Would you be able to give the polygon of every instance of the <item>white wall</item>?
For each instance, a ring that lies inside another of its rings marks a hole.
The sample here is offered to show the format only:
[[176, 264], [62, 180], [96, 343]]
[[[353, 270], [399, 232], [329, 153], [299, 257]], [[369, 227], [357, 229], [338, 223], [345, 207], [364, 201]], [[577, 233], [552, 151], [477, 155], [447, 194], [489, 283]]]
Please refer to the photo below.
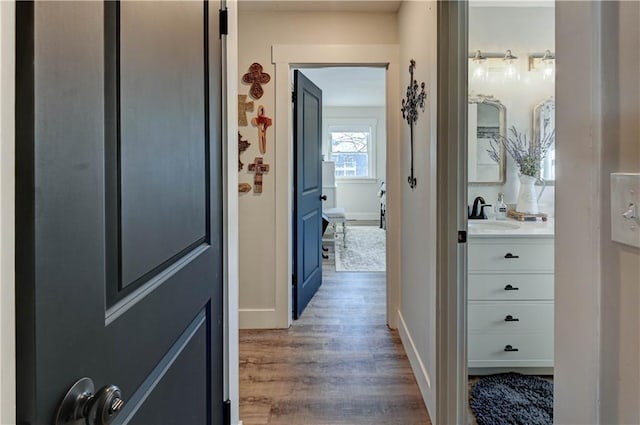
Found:
[[[500, 72], [491, 73], [487, 81], [472, 79], [473, 65], [470, 61], [470, 71], [469, 90], [470, 94], [492, 95], [506, 105], [507, 130], [514, 126], [520, 131], [532, 135], [533, 127], [533, 107], [555, 93], [554, 80], [544, 81], [540, 72], [528, 71], [527, 55], [533, 53], [541, 53], [547, 50], [555, 51], [555, 11], [553, 7], [469, 7], [469, 52], [479, 50], [483, 53], [503, 53], [509, 48], [518, 59], [517, 64], [521, 79], [517, 81], [506, 81]], [[469, 204], [477, 196], [483, 196], [488, 203], [495, 205], [499, 191], [505, 193], [505, 203], [516, 203], [519, 187], [517, 166], [508, 154], [506, 185], [478, 186], [469, 186]], [[554, 187], [548, 186], [540, 201], [541, 211], [553, 214]], [[487, 61], [488, 67], [495, 66], [493, 61]]]
[[420, 111], [418, 120], [414, 128], [415, 172], [417, 187], [412, 190], [406, 180], [409, 173], [409, 127], [405, 120], [401, 125], [402, 162], [401, 173], [402, 213], [400, 316], [399, 331], [426, 404], [432, 419], [436, 423], [436, 270], [435, 264], [436, 254], [436, 137], [437, 19], [437, 2], [416, 1], [403, 3], [399, 12], [399, 20], [401, 52], [401, 62], [404, 66], [399, 83], [401, 93], [405, 94], [409, 79], [408, 67], [411, 59], [416, 60], [415, 80], [426, 83], [427, 98], [425, 112]]
[[15, 183], [14, 142], [15, 112], [14, 108], [15, 92], [15, 2], [4, 1], [0, 3], [0, 341], [2, 341], [0, 349], [0, 424], [15, 424], [15, 325], [14, 290], [15, 272], [14, 265], [15, 257], [14, 244], [15, 224], [14, 213], [15, 209], [14, 188]]
[[[327, 129], [326, 123], [333, 118], [342, 120], [352, 118], [374, 119], [376, 123], [375, 134], [375, 151], [376, 173], [375, 179], [336, 179], [337, 206], [347, 209], [347, 219], [375, 220], [379, 218], [380, 208], [380, 199], [377, 194], [380, 188], [380, 183], [385, 180], [386, 164], [386, 107], [345, 107], [325, 106], [323, 110], [324, 128]], [[328, 159], [329, 145], [329, 135], [325, 133], [323, 137], [323, 153]], [[384, 90], [383, 86], [378, 90]]]
[[[388, 44], [397, 42], [397, 27], [395, 14], [387, 13], [267, 12], [255, 13], [239, 13], [239, 74], [244, 73], [252, 62], [259, 62], [272, 77], [271, 82], [265, 86], [265, 94], [255, 105], [264, 104], [267, 115], [273, 118], [274, 124], [268, 131], [268, 145], [266, 155], [259, 155], [256, 129], [252, 127], [240, 127], [240, 132], [253, 144], [241, 157], [244, 163], [249, 163], [257, 156], [264, 156], [265, 163], [270, 164], [270, 172], [264, 176], [263, 193], [259, 195], [252, 193], [240, 194], [240, 328], [288, 327], [290, 313], [280, 299], [289, 292], [290, 272], [286, 271], [288, 258], [286, 234], [276, 235], [275, 229], [290, 213], [285, 204], [291, 189], [286, 178], [278, 178], [289, 173], [291, 164], [275, 162], [280, 150], [290, 150], [290, 140], [283, 138], [276, 140], [274, 136], [279, 125], [286, 125], [286, 117], [275, 115], [275, 95], [277, 88], [272, 61], [272, 46], [278, 44]], [[240, 171], [239, 181], [253, 183], [253, 177], [246, 170]], [[246, 94], [249, 88], [241, 82], [238, 94]]]
[[602, 287], [601, 300], [602, 318], [601, 327], [602, 349], [601, 353], [602, 371], [601, 393], [602, 397], [601, 423], [640, 424], [640, 249], [626, 246], [611, 241], [610, 195], [609, 174], [615, 172], [640, 172], [640, 67], [640, 2], [606, 2], [602, 4], [603, 16], [602, 48], [604, 93], [603, 100], [603, 126], [602, 179], [600, 183], [602, 214], [601, 229]]

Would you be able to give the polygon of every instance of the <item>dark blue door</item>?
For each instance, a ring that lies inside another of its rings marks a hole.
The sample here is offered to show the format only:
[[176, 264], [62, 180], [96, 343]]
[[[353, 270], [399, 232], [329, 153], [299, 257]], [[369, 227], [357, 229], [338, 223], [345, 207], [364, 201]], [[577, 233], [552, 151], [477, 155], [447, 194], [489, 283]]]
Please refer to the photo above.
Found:
[[16, 158], [17, 176], [16, 223], [17, 423], [39, 425], [106, 423], [144, 425], [221, 425], [223, 416], [222, 158], [221, 42], [218, 25], [219, 1], [135, 2], [36, 2], [17, 2]]
[[321, 161], [322, 121], [322, 91], [297, 69], [294, 73], [294, 180], [295, 195], [294, 204], [294, 282], [293, 288], [294, 309], [294, 319], [299, 318], [305, 308], [322, 283], [322, 264], [321, 249], [322, 227], [322, 184]]

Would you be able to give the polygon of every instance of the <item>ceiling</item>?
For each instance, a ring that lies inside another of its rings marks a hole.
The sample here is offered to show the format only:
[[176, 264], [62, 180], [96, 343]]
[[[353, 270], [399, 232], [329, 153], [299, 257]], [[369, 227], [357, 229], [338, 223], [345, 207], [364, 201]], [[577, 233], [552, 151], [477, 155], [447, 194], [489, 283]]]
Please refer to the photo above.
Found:
[[385, 81], [386, 73], [386, 68], [342, 67], [334, 67], [330, 68], [311, 68], [301, 69], [302, 73], [323, 90], [323, 105], [328, 106], [384, 106], [386, 97], [386, 85]]
[[[243, 13], [278, 12], [276, 11], [299, 12], [382, 12], [393, 13], [399, 10], [402, 0], [238, 0], [239, 11]], [[554, 0], [470, 0], [470, 7], [554, 7]]]
[[239, 10], [241, 13], [277, 11], [300, 12], [329, 12], [333, 11], [342, 12], [397, 12], [402, 2], [401, 0], [296, 0], [238, 0]]

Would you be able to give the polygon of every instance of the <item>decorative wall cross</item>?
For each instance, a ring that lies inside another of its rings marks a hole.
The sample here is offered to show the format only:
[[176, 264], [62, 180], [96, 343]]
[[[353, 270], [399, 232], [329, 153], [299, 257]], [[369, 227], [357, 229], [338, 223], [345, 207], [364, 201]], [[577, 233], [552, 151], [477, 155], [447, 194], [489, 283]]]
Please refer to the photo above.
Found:
[[249, 94], [255, 99], [260, 99], [264, 93], [263, 89], [261, 85], [266, 84], [270, 81], [270, 75], [263, 72], [263, 67], [258, 63], [253, 63], [249, 68], [249, 72], [245, 73], [242, 78], [242, 81], [247, 84], [251, 84]]
[[415, 60], [411, 59], [409, 68], [410, 78], [410, 82], [406, 92], [406, 98], [402, 100], [402, 106], [401, 110], [404, 118], [408, 123], [410, 127], [410, 150], [411, 154], [410, 165], [410, 175], [408, 178], [408, 183], [412, 189], [416, 187], [417, 181], [414, 175], [414, 143], [413, 128], [418, 118], [418, 107], [424, 112], [426, 95], [425, 88], [425, 84], [423, 81], [419, 86], [417, 82], [414, 78]]
[[243, 140], [241, 135], [238, 131], [238, 171], [242, 170], [244, 165], [241, 161], [240, 158], [240, 154], [248, 149], [248, 147], [252, 144], [246, 140]]
[[259, 145], [259, 149], [262, 154], [266, 154], [267, 140], [267, 130], [272, 124], [272, 119], [266, 116], [264, 112], [264, 106], [260, 105], [258, 108], [257, 116], [252, 119], [252, 124], [258, 127]]
[[238, 126], [248, 126], [247, 115], [247, 111], [253, 112], [254, 108], [254, 102], [252, 101], [246, 102], [247, 95], [238, 95]]
[[269, 172], [269, 165], [263, 163], [263, 157], [256, 157], [254, 163], [248, 165], [248, 172], [255, 172], [254, 181], [254, 193], [262, 193], [263, 174]]

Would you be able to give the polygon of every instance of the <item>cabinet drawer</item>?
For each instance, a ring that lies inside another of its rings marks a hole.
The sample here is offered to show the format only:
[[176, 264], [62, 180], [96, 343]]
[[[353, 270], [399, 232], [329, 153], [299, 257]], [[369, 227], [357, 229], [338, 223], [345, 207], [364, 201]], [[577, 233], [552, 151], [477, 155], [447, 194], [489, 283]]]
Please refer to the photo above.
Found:
[[[469, 334], [469, 367], [553, 367], [553, 333], [540, 333], [525, 333], [516, 335], [508, 334]], [[506, 346], [510, 346], [519, 351], [505, 351]]]
[[554, 274], [476, 274], [470, 273], [468, 277], [468, 300], [552, 300], [554, 297]]
[[527, 272], [534, 272], [547, 271], [552, 272], [554, 268], [554, 246], [552, 242], [538, 243], [529, 243], [514, 241], [502, 240], [501, 243], [494, 243], [476, 242], [469, 244], [468, 257], [468, 271], [479, 271]]
[[469, 333], [476, 332], [485, 334], [488, 333], [511, 333], [534, 332], [544, 332], [553, 333], [553, 326], [554, 306], [553, 302], [470, 302], [468, 308], [468, 325]]

